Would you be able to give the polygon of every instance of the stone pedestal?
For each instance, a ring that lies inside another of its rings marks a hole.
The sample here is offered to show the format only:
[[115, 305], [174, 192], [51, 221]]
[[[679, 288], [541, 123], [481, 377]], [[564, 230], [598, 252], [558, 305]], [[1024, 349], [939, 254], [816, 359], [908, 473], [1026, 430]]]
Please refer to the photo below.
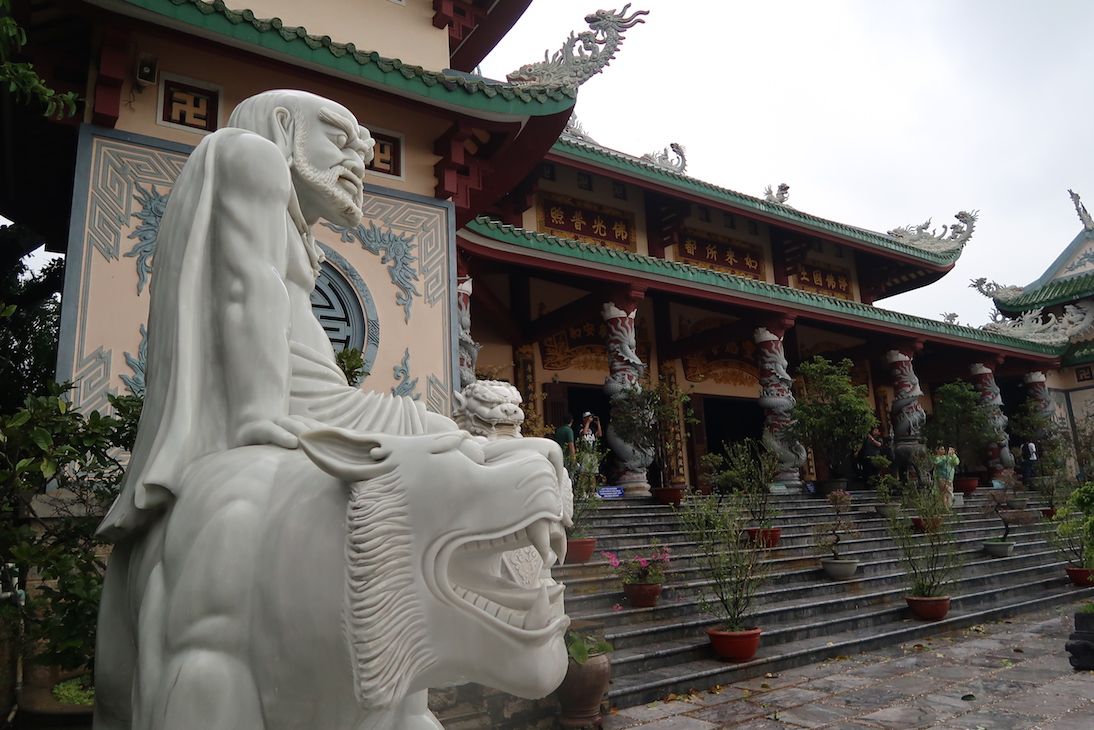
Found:
[[797, 486], [801, 484], [800, 468], [806, 463], [806, 449], [791, 436], [788, 429], [793, 423], [791, 413], [796, 401], [792, 392], [792, 381], [787, 371], [787, 361], [783, 350], [783, 331], [759, 327], [752, 334], [757, 345], [756, 354], [761, 393], [758, 403], [764, 411], [764, 426], [763, 441], [767, 448], [779, 457], [780, 469], [775, 481], [784, 486]]

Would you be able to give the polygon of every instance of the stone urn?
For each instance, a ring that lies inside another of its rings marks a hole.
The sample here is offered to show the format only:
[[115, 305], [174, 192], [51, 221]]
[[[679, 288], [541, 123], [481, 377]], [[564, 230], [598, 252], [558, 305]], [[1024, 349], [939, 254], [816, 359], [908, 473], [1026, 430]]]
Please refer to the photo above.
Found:
[[1069, 635], [1065, 648], [1069, 656], [1069, 661], [1074, 670], [1094, 670], [1094, 612], [1088, 611], [1079, 611], [1074, 614], [1075, 631]]
[[1012, 555], [1015, 547], [1015, 543], [1009, 540], [1005, 541], [999, 540], [985, 540], [983, 545], [984, 552], [990, 557], [1008, 557]]
[[856, 574], [859, 565], [859, 561], [854, 559], [821, 558], [822, 567], [827, 576], [836, 580], [849, 580]]
[[593, 654], [583, 665], [570, 660], [564, 680], [556, 691], [560, 706], [559, 725], [568, 728], [599, 727], [602, 720], [600, 710], [602, 699], [608, 687], [611, 674], [608, 654]]

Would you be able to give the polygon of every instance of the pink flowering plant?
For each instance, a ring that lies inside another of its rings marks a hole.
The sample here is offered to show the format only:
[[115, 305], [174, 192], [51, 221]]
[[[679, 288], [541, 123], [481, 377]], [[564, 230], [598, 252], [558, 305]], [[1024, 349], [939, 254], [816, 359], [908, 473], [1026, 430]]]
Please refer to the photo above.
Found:
[[663, 548], [655, 540], [651, 547], [652, 552], [645, 554], [637, 554], [625, 559], [621, 558], [617, 553], [603, 550], [602, 554], [623, 584], [660, 584], [664, 582], [665, 572], [670, 562], [670, 552], [667, 547]]

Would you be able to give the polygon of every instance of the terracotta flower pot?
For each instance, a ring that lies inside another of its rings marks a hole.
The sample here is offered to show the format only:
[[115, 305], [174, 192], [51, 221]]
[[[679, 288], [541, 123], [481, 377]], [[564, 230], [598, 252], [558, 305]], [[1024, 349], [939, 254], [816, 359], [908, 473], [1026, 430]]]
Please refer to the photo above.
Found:
[[979, 484], [979, 477], [958, 477], [954, 479], [954, 490], [962, 493], [967, 497], [973, 493]]
[[768, 528], [750, 527], [745, 530], [748, 536], [749, 540], [753, 543], [766, 548], [773, 548], [780, 542], [781, 536], [781, 528]]
[[713, 651], [720, 657], [735, 662], [746, 662], [753, 658], [758, 651], [762, 630], [758, 628], [742, 631], [724, 631], [708, 627], [707, 632]]
[[670, 486], [653, 490], [653, 495], [656, 503], [666, 505], [670, 504], [679, 507], [686, 490], [685, 487]]
[[648, 608], [656, 605], [662, 590], [662, 586], [659, 582], [649, 584], [624, 584], [623, 588], [629, 604], [633, 607], [638, 608]]
[[566, 564], [578, 564], [587, 562], [594, 554], [597, 542], [597, 538], [568, 538], [567, 543]]
[[1041, 512], [1044, 517], [1048, 519], [1052, 519], [1056, 513], [1056, 507], [1047, 507], [1041, 509]]
[[1068, 577], [1075, 586], [1086, 587], [1094, 586], [1094, 569], [1070, 566], [1065, 566]]
[[607, 654], [592, 655], [582, 666], [570, 660], [563, 682], [556, 691], [560, 706], [560, 726], [578, 728], [589, 726], [599, 726], [601, 719], [600, 708], [602, 699], [610, 682], [610, 663]]
[[931, 518], [930, 520], [917, 516], [913, 516], [911, 519], [915, 532], [924, 533], [929, 529], [933, 531], [938, 529], [938, 528], [942, 523], [942, 518], [940, 517]]
[[950, 597], [927, 597], [905, 596], [906, 601], [910, 608], [913, 615], [921, 620], [934, 621], [943, 619], [948, 613], [950, 606]]

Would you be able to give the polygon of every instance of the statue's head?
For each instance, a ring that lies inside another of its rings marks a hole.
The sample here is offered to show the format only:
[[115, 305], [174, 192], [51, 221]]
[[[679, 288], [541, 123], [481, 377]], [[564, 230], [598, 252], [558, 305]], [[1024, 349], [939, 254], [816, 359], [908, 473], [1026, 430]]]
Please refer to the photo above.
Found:
[[[558, 444], [544, 439], [517, 439], [484, 445], [464, 431], [416, 436], [394, 436], [325, 429], [301, 435], [301, 447], [319, 467], [351, 485], [347, 518], [347, 583], [344, 618], [358, 702], [365, 707], [390, 707], [411, 691], [475, 681], [528, 699], [545, 696], [561, 683], [568, 662], [563, 637], [569, 622], [563, 607], [563, 587], [549, 578], [549, 570], [565, 549], [563, 490], [568, 484]], [[506, 578], [501, 568], [502, 554], [526, 546], [533, 546], [544, 560], [540, 583], [529, 589]]]
[[520, 426], [525, 421], [525, 415], [521, 407], [522, 397], [517, 389], [509, 382], [488, 380], [474, 380], [461, 391], [454, 393], [457, 403], [454, 415], [458, 425], [475, 435], [487, 437], [497, 434], [499, 426], [507, 426], [518, 435]]
[[228, 126], [246, 129], [271, 140], [282, 150], [290, 167], [295, 191], [305, 220], [311, 223], [321, 217], [339, 225], [356, 227], [362, 215], [364, 166], [372, 160], [374, 141], [368, 131], [359, 125], [353, 114], [341, 104], [307, 92], [291, 90], [274, 90], [253, 96], [240, 103], [229, 118]]

